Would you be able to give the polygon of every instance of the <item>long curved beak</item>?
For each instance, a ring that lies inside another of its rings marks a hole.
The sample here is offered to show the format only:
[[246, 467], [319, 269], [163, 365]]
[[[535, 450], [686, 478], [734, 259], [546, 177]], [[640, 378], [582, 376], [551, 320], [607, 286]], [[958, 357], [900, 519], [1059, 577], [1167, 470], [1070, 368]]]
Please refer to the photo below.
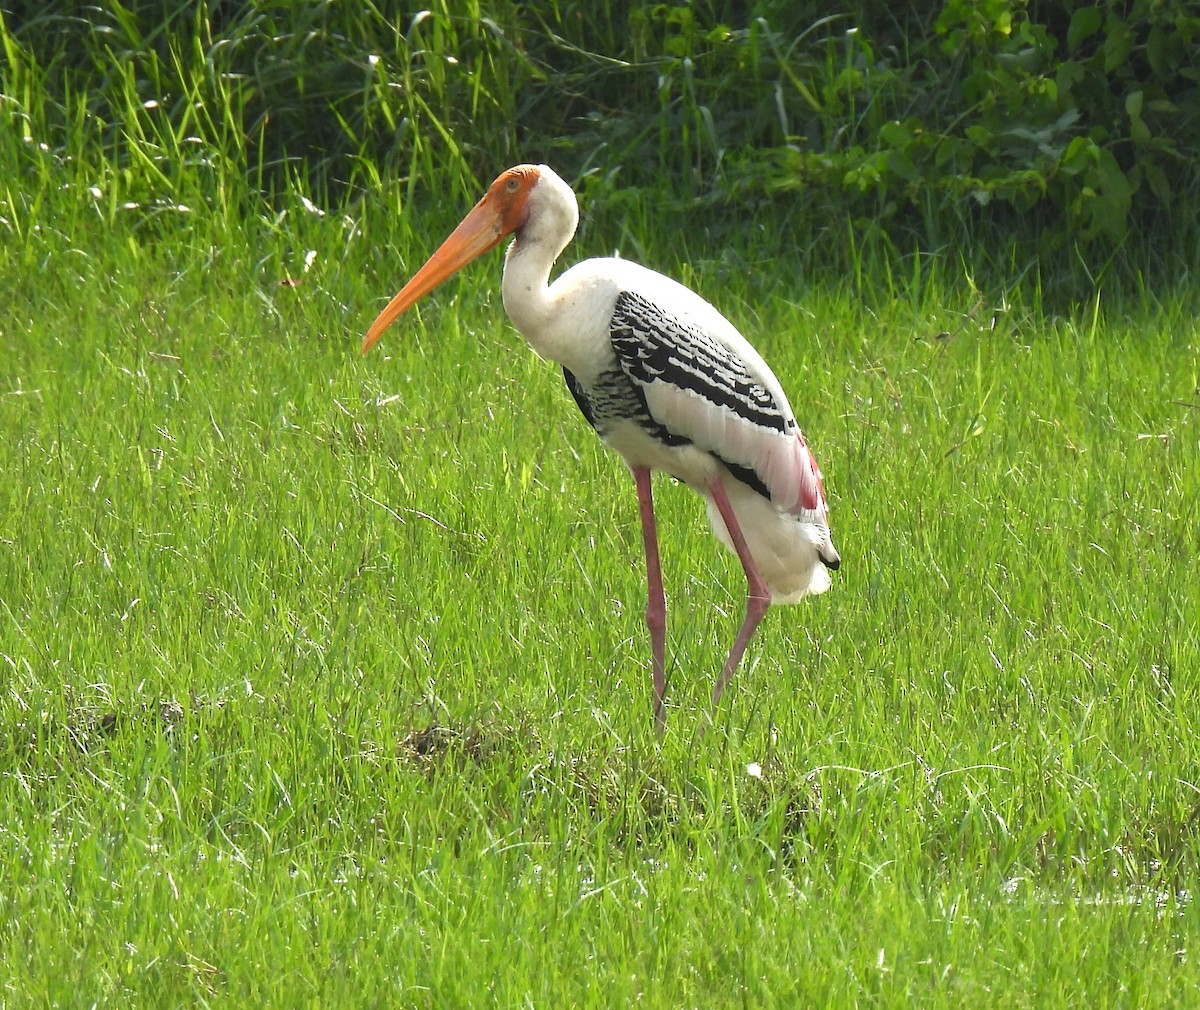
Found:
[[495, 247], [512, 230], [506, 228], [501, 214], [485, 196], [468, 214], [436, 251], [383, 310], [371, 325], [363, 339], [361, 351], [365, 355], [393, 322], [422, 297], [450, 278], [453, 274], [484, 253]]

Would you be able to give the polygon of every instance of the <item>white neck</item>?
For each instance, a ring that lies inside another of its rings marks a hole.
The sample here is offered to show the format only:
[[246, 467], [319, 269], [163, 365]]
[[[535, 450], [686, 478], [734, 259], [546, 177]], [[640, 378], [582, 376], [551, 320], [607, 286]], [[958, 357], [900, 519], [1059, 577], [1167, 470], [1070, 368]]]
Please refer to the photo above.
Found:
[[505, 310], [516, 327], [534, 349], [548, 357], [557, 358], [552, 345], [551, 332], [556, 302], [549, 284], [550, 272], [555, 262], [572, 238], [578, 222], [578, 209], [575, 195], [562, 179], [545, 166], [539, 166], [539, 179], [530, 193], [526, 220], [506, 252], [502, 289]]

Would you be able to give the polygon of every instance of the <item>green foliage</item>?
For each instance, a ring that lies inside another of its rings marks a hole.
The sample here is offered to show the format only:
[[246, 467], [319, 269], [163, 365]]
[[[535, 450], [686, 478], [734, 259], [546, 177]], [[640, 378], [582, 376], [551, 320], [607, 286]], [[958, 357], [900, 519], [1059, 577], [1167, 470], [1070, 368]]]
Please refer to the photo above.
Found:
[[[826, 92], [824, 111], [832, 120], [852, 123], [841, 146], [802, 144], [751, 152], [751, 160], [768, 159], [760, 181], [765, 186], [792, 189], [844, 187], [845, 198], [874, 197], [876, 211], [887, 217], [913, 207], [940, 221], [979, 218], [985, 208], [1001, 204], [1022, 215], [1034, 210], [1050, 244], [1063, 247], [1073, 240], [1120, 243], [1132, 224], [1169, 212], [1175, 191], [1193, 187], [1200, 144], [1200, 74], [1191, 56], [1193, 40], [1200, 40], [1200, 13], [1193, 4], [1140, 2], [1127, 9], [1078, 5], [1031, 5], [1020, 1], [946, 2], [932, 25], [908, 26], [909, 49], [901, 62], [856, 32], [835, 80], [851, 100], [836, 102], [840, 91]], [[857, 108], [871, 110], [865, 121], [854, 119]], [[938, 41], [921, 44], [922, 28]]]
[[[876, 5], [795, 3], [606, 4], [433, 3], [417, 13], [388, 4], [141, 2], [88, 8], [56, 1], [0, 27], [6, 60], [0, 75], [6, 116], [32, 144], [16, 161], [35, 173], [47, 154], [73, 161], [100, 150], [116, 175], [96, 181], [109, 221], [132, 205], [156, 215], [194, 199], [204, 172], [237, 184], [217, 198], [238, 203], [298, 187], [326, 205], [366, 192], [390, 192], [393, 205], [468, 204], [501, 166], [520, 160], [549, 160], [592, 197], [625, 214], [667, 213], [700, 224], [726, 243], [750, 215], [796, 237], [800, 251], [826, 243], [848, 223], [866, 240], [963, 253], [993, 232], [1031, 236], [1033, 252], [1095, 245], [1087, 257], [1096, 266], [1138, 226], [1142, 237], [1195, 187], [1200, 153], [1200, 83], [1192, 53], [1200, 41], [1200, 13], [1183, 0], [1141, 0], [1125, 5], [1041, 4], [1033, 0], [962, 0], [885, 12]], [[1190, 232], [1176, 245], [1192, 249]]]
[[1088, 241], [1101, 235], [1118, 241], [1130, 227], [1135, 196], [1143, 209], [1169, 210], [1173, 186], [1192, 182], [1184, 167], [1200, 148], [1200, 73], [1191, 55], [1200, 37], [1200, 13], [1192, 3], [1141, 1], [1126, 5], [986, 3], [964, 2], [946, 3], [936, 25], [946, 52], [963, 63], [963, 94], [970, 106], [951, 157], [992, 169], [974, 195], [983, 201], [999, 196], [1024, 212], [1043, 200], [1067, 218], [1073, 233]]

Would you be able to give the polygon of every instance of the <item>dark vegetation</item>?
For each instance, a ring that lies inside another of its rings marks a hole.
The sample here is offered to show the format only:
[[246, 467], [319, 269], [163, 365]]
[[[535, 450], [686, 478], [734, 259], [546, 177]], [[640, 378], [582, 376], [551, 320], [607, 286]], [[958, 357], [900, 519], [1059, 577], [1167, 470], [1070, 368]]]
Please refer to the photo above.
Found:
[[[953, 0], [931, 5], [714, 0], [694, 4], [435, 1], [422, 10], [390, 3], [168, 2], [151, 0], [85, 5], [54, 1], [36, 5], [4, 4], [1, 119], [28, 139], [21, 165], [6, 170], [42, 173], [47, 156], [78, 165], [92, 149], [122, 170], [106, 191], [111, 208], [160, 208], [180, 199], [224, 200], [251, 214], [296, 188], [327, 208], [387, 191], [402, 210], [456, 216], [501, 168], [521, 160], [548, 161], [606, 212], [601, 245], [637, 243], [688, 224], [692, 254], [756, 242], [763, 230], [783, 236], [805, 272], [855, 273], [864, 254], [937, 256], [973, 276], [1031, 278], [1077, 295], [1101, 282], [1140, 286], [1190, 277], [1200, 239], [1195, 213], [1200, 151], [1200, 8], [1183, 0], [1130, 0], [1124, 3]], [[239, 193], [218, 192], [188, 179], [232, 167], [245, 186]]]

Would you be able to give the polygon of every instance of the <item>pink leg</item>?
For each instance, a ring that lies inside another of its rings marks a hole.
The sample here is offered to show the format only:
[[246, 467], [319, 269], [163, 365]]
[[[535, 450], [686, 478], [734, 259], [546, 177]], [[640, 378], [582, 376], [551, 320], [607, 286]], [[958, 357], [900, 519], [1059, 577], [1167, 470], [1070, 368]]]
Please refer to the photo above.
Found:
[[747, 646], [770, 604], [770, 592], [751, 555], [724, 486], [718, 476], [709, 481], [709, 491], [724, 521], [744, 570], [748, 583], [748, 597], [745, 617], [722, 671], [713, 690], [712, 701], [715, 707], [738, 666]]
[[633, 467], [633, 473], [636, 483], [646, 562], [648, 589], [648, 599], [646, 611], [646, 622], [651, 636], [654, 690], [654, 718], [659, 734], [665, 729], [666, 717], [664, 702], [665, 690], [665, 650], [666, 608], [651, 487], [651, 470], [646, 467]]

